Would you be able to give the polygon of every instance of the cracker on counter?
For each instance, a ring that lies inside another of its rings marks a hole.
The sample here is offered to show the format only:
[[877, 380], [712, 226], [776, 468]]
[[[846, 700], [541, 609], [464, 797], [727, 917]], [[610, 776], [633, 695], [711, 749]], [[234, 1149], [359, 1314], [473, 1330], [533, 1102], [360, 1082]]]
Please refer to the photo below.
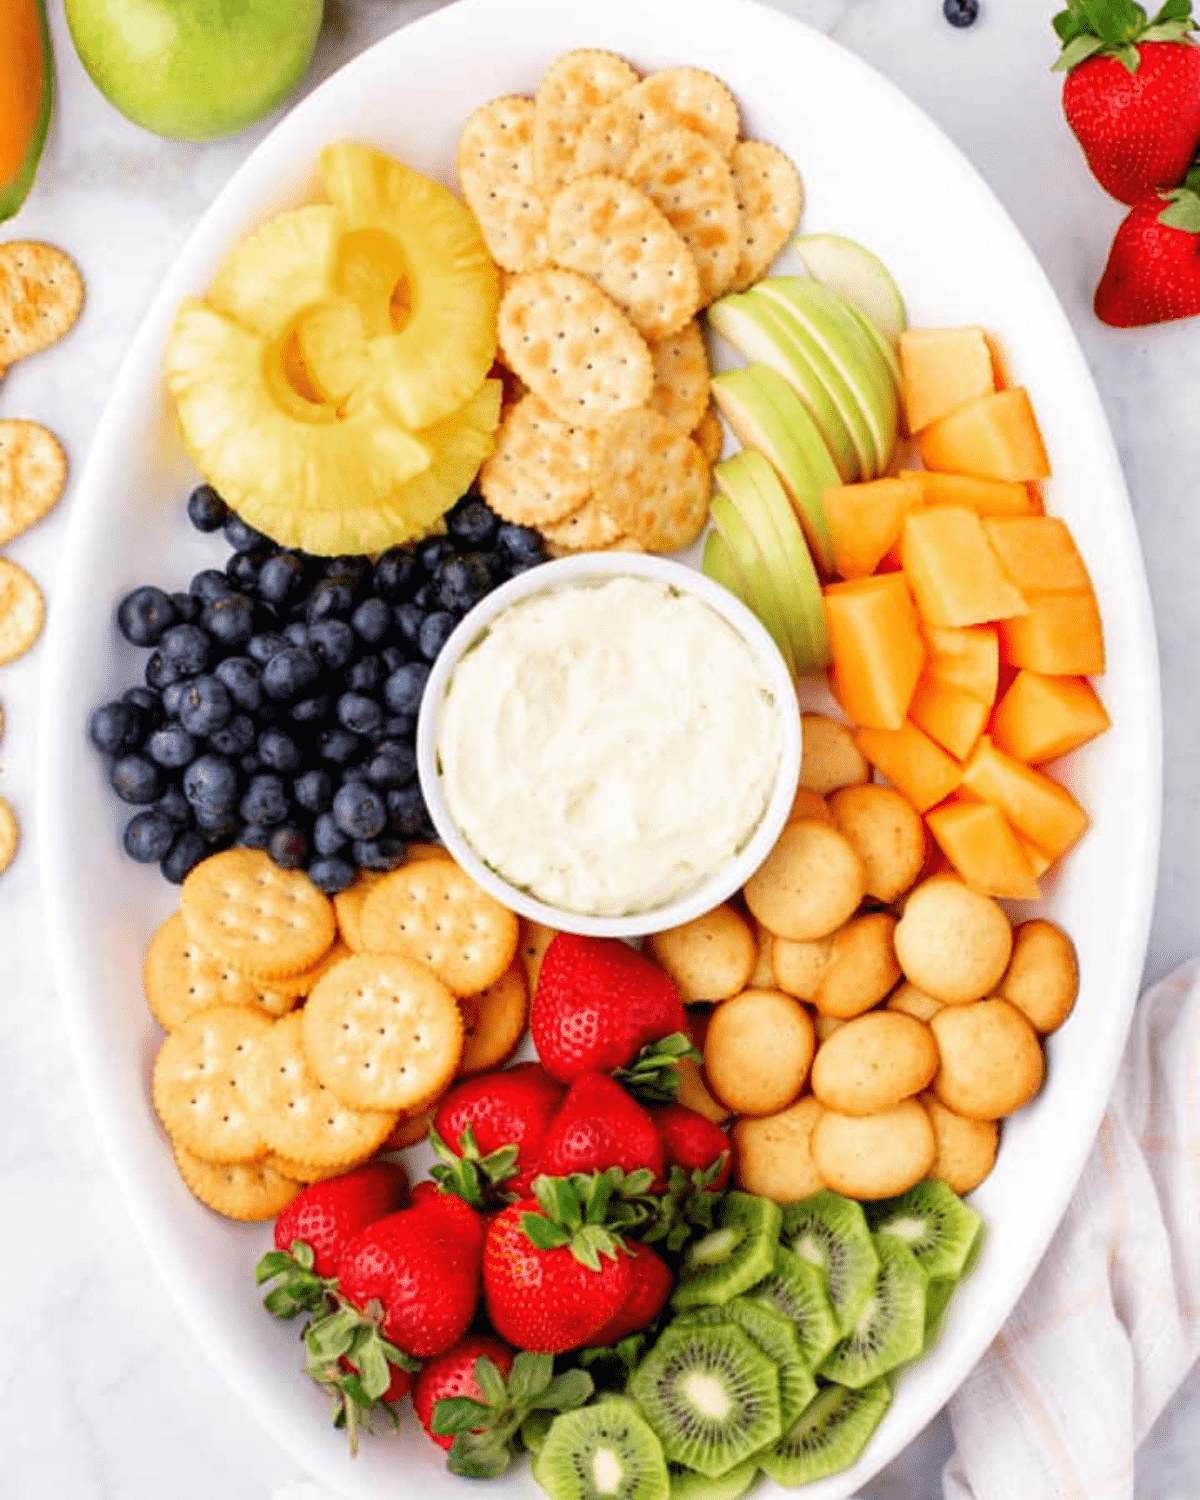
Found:
[[31, 421], [17, 420], [0, 420], [0, 544], [8, 542], [34, 525], [54, 507], [63, 493], [67, 476], [67, 459], [59, 441], [47, 428]]
[[9, 559], [0, 557], [0, 665], [17, 659], [33, 646], [41, 633], [45, 614], [44, 600], [38, 585], [24, 569]]
[[73, 260], [62, 251], [43, 242], [11, 241], [0, 245], [0, 370], [55, 343], [69, 331], [79, 316], [84, 300], [84, 283]]
[[547, 228], [548, 206], [534, 180], [534, 103], [532, 99], [512, 96], [493, 100], [475, 111], [464, 126], [458, 144], [457, 167], [464, 198], [475, 216], [490, 254], [499, 266], [509, 272], [532, 271], [548, 266]]

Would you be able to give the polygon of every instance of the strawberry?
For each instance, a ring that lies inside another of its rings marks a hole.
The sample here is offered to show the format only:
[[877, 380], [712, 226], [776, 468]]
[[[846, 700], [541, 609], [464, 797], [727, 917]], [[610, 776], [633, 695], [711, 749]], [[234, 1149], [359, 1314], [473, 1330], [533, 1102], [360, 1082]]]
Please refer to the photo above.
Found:
[[[1135, 205], [1117, 230], [1094, 300], [1095, 315], [1103, 322], [1115, 327], [1141, 326], [1200, 314], [1200, 197], [1190, 185], [1165, 196], [1152, 195]], [[1189, 184], [1200, 177], [1199, 171], [1188, 178]]]
[[648, 1169], [657, 1181], [663, 1174], [665, 1159], [663, 1141], [649, 1113], [606, 1073], [588, 1072], [575, 1077], [543, 1140], [538, 1161], [538, 1172], [555, 1178], [577, 1173], [603, 1172], [615, 1167], [627, 1173]]
[[628, 1245], [633, 1257], [631, 1291], [625, 1304], [610, 1321], [587, 1341], [587, 1347], [609, 1347], [648, 1327], [660, 1313], [673, 1289], [672, 1273], [665, 1261], [647, 1243], [633, 1242]]
[[446, 1233], [466, 1244], [474, 1254], [481, 1254], [487, 1224], [482, 1215], [455, 1193], [445, 1190], [436, 1181], [424, 1180], [414, 1186], [411, 1197], [411, 1206], [415, 1209], [426, 1211], [439, 1219]]
[[425, 1365], [416, 1381], [413, 1397], [413, 1405], [422, 1426], [433, 1442], [448, 1452], [454, 1443], [454, 1433], [434, 1431], [433, 1424], [435, 1402], [447, 1398], [467, 1397], [483, 1405], [486, 1399], [477, 1378], [477, 1361], [487, 1358], [501, 1377], [506, 1377], [512, 1369], [514, 1351], [495, 1337], [487, 1335], [469, 1336]]
[[651, 1108], [650, 1114], [663, 1141], [667, 1166], [682, 1168], [689, 1175], [695, 1171], [707, 1174], [721, 1156], [725, 1157], [724, 1163], [706, 1186], [709, 1191], [723, 1191], [729, 1177], [731, 1166], [730, 1142], [724, 1131], [696, 1111], [674, 1102]]
[[435, 1116], [430, 1138], [443, 1164], [433, 1169], [434, 1178], [467, 1201], [481, 1206], [488, 1188], [497, 1187], [519, 1198], [528, 1194], [542, 1137], [563, 1096], [565, 1089], [536, 1062], [524, 1062], [508, 1069], [468, 1078], [448, 1091]]
[[547, 1072], [565, 1084], [584, 1071], [610, 1072], [629, 1065], [645, 1045], [686, 1029], [686, 1018], [679, 994], [668, 976], [640, 953], [617, 939], [601, 939], [558, 933], [546, 950], [531, 1008], [530, 1029], [536, 1049]]
[[1200, 49], [1190, 42], [1189, 33], [1195, 29], [1189, 0], [1168, 0], [1151, 21], [1134, 0], [1067, 0], [1067, 8], [1053, 20], [1064, 49], [1055, 68], [1069, 72], [1063, 90], [1063, 111], [1100, 186], [1121, 202], [1132, 205], [1156, 190], [1181, 184], [1200, 140]]

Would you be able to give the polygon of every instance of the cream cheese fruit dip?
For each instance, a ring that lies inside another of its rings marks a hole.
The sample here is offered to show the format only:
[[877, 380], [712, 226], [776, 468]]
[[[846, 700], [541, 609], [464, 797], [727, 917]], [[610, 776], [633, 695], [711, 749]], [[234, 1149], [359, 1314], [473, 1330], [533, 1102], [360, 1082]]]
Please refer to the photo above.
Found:
[[616, 916], [647, 911], [678, 898], [704, 881], [746, 844], [767, 810], [781, 758], [780, 707], [773, 698], [766, 669], [748, 643], [709, 604], [652, 579], [621, 577], [571, 585], [526, 598], [499, 614], [452, 672], [438, 727], [437, 756], [446, 806], [468, 844], [501, 878], [550, 905], [590, 916]]

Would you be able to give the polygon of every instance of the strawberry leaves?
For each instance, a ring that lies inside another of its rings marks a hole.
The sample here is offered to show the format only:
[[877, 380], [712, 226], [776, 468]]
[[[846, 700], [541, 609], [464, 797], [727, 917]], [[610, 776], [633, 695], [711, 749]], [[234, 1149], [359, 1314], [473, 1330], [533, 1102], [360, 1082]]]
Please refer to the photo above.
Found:
[[1052, 24], [1064, 48], [1053, 70], [1070, 72], [1092, 57], [1104, 55], [1117, 57], [1131, 74], [1136, 72], [1140, 62], [1137, 45], [1146, 42], [1186, 42], [1197, 25], [1191, 13], [1191, 0], [1167, 0], [1151, 20], [1143, 8], [1131, 0], [1067, 0], [1067, 8], [1055, 16]]
[[523, 1233], [536, 1248], [546, 1250], [569, 1247], [574, 1258], [595, 1272], [600, 1270], [600, 1255], [613, 1259], [626, 1247], [621, 1231], [647, 1223], [653, 1212], [647, 1194], [654, 1176], [648, 1169], [627, 1174], [615, 1167], [609, 1171], [560, 1177], [538, 1176], [532, 1187], [541, 1212], [524, 1212], [519, 1220]]
[[632, 1063], [614, 1073], [614, 1079], [641, 1103], [671, 1103], [675, 1098], [679, 1082], [678, 1063], [687, 1057], [699, 1063], [703, 1059], [686, 1032], [677, 1032], [643, 1047]]
[[431, 1424], [434, 1434], [455, 1436], [447, 1462], [451, 1472], [470, 1478], [492, 1478], [504, 1472], [511, 1464], [517, 1434], [523, 1422], [534, 1412], [558, 1413], [582, 1407], [594, 1392], [594, 1384], [587, 1372], [576, 1368], [554, 1376], [552, 1355], [524, 1352], [517, 1354], [507, 1381], [486, 1354], [477, 1359], [474, 1372], [481, 1399], [448, 1396], [435, 1402]]
[[658, 1200], [654, 1221], [641, 1237], [647, 1243], [663, 1242], [669, 1251], [680, 1253], [695, 1239], [700, 1238], [716, 1227], [716, 1215], [724, 1196], [715, 1186], [720, 1178], [728, 1158], [728, 1152], [724, 1152], [706, 1169], [696, 1168], [689, 1173], [677, 1166], [672, 1167], [669, 1174], [666, 1194]]
[[324, 1310], [329, 1298], [336, 1288], [336, 1281], [330, 1278], [322, 1278], [314, 1270], [314, 1251], [305, 1241], [294, 1240], [288, 1251], [275, 1250], [265, 1253], [256, 1265], [255, 1274], [256, 1285], [261, 1286], [273, 1280], [277, 1284], [264, 1296], [264, 1307], [274, 1316], [287, 1320], [303, 1312], [319, 1312]]
[[1160, 194], [1167, 202], [1167, 207], [1158, 215], [1159, 223], [1193, 234], [1200, 234], [1200, 163], [1194, 163], [1182, 186]]
[[459, 1154], [453, 1151], [434, 1127], [430, 1130], [429, 1141], [440, 1161], [431, 1168], [430, 1175], [444, 1191], [455, 1194], [471, 1206], [481, 1209], [487, 1206], [503, 1183], [517, 1174], [519, 1147], [515, 1144], [506, 1145], [486, 1155], [481, 1154], [471, 1125], [467, 1124], [459, 1137]]
[[393, 1380], [394, 1369], [411, 1372], [420, 1368], [420, 1364], [384, 1338], [376, 1322], [343, 1302], [334, 1312], [313, 1319], [304, 1330], [303, 1338], [306, 1354], [305, 1372], [328, 1392], [334, 1425], [347, 1429], [352, 1454], [356, 1453], [360, 1428], [370, 1430], [371, 1415], [383, 1407], [395, 1425], [399, 1425], [395, 1411], [382, 1400]]

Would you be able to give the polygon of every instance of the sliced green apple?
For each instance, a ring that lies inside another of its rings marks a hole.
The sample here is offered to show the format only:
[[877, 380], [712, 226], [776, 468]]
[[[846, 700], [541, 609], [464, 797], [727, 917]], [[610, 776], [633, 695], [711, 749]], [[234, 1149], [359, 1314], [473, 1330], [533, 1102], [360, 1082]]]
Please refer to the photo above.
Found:
[[906, 309], [898, 287], [882, 261], [859, 243], [841, 236], [829, 234], [808, 234], [795, 237], [793, 245], [810, 276], [842, 296], [863, 314], [894, 349], [907, 325]]
[[[787, 626], [784, 611], [766, 567], [755, 536], [729, 498], [719, 489], [713, 494], [710, 504], [710, 514], [717, 533], [723, 540], [736, 570], [735, 576], [741, 587], [732, 589], [760, 620], [776, 643], [792, 675], [797, 675], [797, 666], [792, 636]], [[720, 486], [719, 471], [723, 465], [718, 465], [713, 475]], [[723, 562], [718, 551], [718, 563]]]
[[719, 584], [753, 610], [753, 605], [749, 599], [750, 590], [722, 533], [715, 526], [706, 535], [702, 558], [702, 570], [706, 576]]
[[897, 351], [888, 341], [872, 321], [853, 303], [846, 301], [845, 307], [875, 347], [886, 365], [898, 392], [901, 388], [902, 371]]
[[763, 454], [774, 467], [788, 494], [810, 549], [824, 572], [833, 572], [832, 548], [821, 499], [821, 490], [840, 484], [840, 478], [811, 416], [790, 385], [770, 367], [758, 363], [712, 377], [711, 387], [715, 403], [742, 444]]

